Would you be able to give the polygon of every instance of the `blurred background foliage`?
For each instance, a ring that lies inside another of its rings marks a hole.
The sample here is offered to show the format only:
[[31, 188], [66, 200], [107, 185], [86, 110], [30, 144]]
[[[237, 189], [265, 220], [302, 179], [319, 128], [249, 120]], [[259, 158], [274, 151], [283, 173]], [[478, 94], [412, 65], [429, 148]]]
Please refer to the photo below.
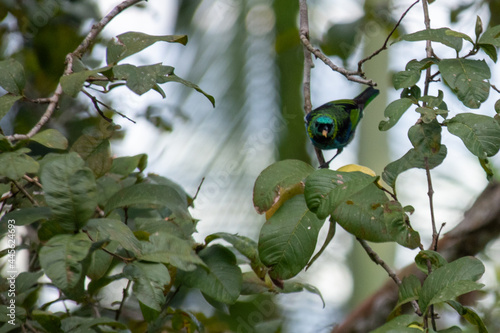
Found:
[[[298, 34], [298, 1], [282, 0], [150, 0], [116, 18], [84, 61], [91, 68], [105, 62], [104, 45], [115, 35], [133, 29], [152, 34], [188, 34], [188, 46], [163, 45], [153, 49], [147, 57], [141, 56], [129, 59], [136, 64], [159, 62], [176, 67], [176, 73], [199, 86], [216, 98], [216, 109], [191, 89], [174, 85], [166, 87], [167, 99], [150, 92], [140, 98], [123, 89], [99, 97], [137, 122], [133, 124], [118, 116], [112, 118], [124, 129], [114, 137], [114, 152], [118, 155], [149, 154], [149, 171], [171, 178], [193, 195], [205, 177], [193, 213], [198, 220], [199, 241], [211, 232], [222, 231], [237, 233], [256, 239], [264, 219], [253, 210], [251, 196], [253, 183], [261, 170], [276, 160], [293, 158], [318, 165], [304, 131], [302, 87], [303, 53]], [[318, 297], [304, 293], [242, 300], [228, 310], [219, 304], [215, 313], [199, 295], [183, 295], [179, 299], [184, 308], [204, 313], [206, 327], [211, 332], [240, 328], [268, 332], [275, 330], [285, 317], [281, 330], [288, 332], [327, 332], [348, 313], [351, 308], [386, 280], [385, 274], [369, 261], [353, 244], [352, 238], [339, 230], [329, 249], [314, 266], [297, 278], [317, 286], [325, 297], [327, 305], [324, 310]], [[120, 1], [62, 0], [0, 0], [0, 53], [2, 59], [13, 57], [24, 65], [28, 81], [27, 95], [34, 99], [49, 96], [54, 89], [63, 70], [65, 55], [74, 49], [93, 23]], [[355, 70], [357, 61], [380, 47], [402, 13], [413, 1], [368, 0], [364, 1], [310, 0], [311, 41], [338, 63]], [[388, 89], [398, 56], [408, 57], [407, 50], [393, 52], [391, 48], [366, 64], [367, 76], [375, 80], [382, 92], [367, 112], [355, 142], [334, 162], [333, 169], [351, 163], [361, 163], [380, 173], [385, 165], [407, 147], [398, 148], [407, 134], [401, 132], [389, 135], [378, 133], [378, 122], [383, 119], [383, 111], [390, 98]], [[500, 1], [443, 0], [431, 5], [433, 23], [448, 26], [453, 23], [469, 30], [476, 14], [481, 14], [485, 23], [489, 17], [492, 25], [500, 24]], [[75, 99], [65, 96], [48, 125], [61, 131], [72, 143], [85, 129], [98, 123], [99, 117], [85, 95]], [[315, 59], [312, 84], [313, 107], [329, 100], [354, 96], [363, 88], [346, 80]], [[450, 172], [437, 183], [460, 187], [461, 202], [450, 203], [445, 194], [443, 211], [454, 210], [456, 214], [443, 217], [458, 220], [465, 207], [486, 184], [479, 170], [471, 167], [466, 181], [456, 185], [464, 177]], [[36, 123], [45, 107], [27, 102], [19, 102], [0, 123], [3, 134], [25, 133]], [[405, 19], [400, 31], [424, 28], [418, 6]], [[415, 186], [423, 195], [415, 197], [415, 187], [399, 195], [404, 199], [426, 200], [424, 187]], [[396, 256], [393, 245], [375, 248], [389, 263]], [[404, 252], [402, 265], [415, 255]], [[414, 219], [426, 220], [426, 210]], [[417, 52], [422, 59], [425, 55], [421, 47]], [[472, 159], [464, 153], [457, 158]], [[31, 147], [37, 154], [41, 147]], [[469, 162], [460, 161], [467, 168]]]

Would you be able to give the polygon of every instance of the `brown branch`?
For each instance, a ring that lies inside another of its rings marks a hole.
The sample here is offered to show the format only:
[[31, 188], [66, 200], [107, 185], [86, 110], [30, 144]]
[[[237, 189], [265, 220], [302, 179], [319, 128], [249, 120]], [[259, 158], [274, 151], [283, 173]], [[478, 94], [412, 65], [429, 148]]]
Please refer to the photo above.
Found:
[[[66, 56], [66, 64], [63, 75], [67, 75], [72, 73], [72, 68], [73, 58], [76, 57], [80, 58], [88, 50], [104, 27], [115, 17], [124, 10], [144, 0], [125, 0], [115, 7], [103, 18], [97, 23], [93, 25], [90, 31], [79, 46], [72, 52]], [[27, 134], [15, 134], [5, 137], [10, 141], [30, 139], [32, 137], [44, 126], [51, 117], [57, 107], [63, 91], [61, 83], [59, 83], [56, 88], [52, 96], [42, 101], [45, 103], [49, 103], [44, 113], [40, 119]]]
[[[500, 182], [493, 182], [488, 185], [465, 214], [463, 220], [453, 229], [444, 235], [439, 243], [438, 250], [441, 255], [450, 262], [462, 257], [474, 255], [484, 250], [488, 243], [497, 239], [500, 235], [500, 198]], [[398, 300], [398, 288], [391, 279], [386, 284], [350, 313], [343, 323], [333, 329], [331, 333], [366, 333], [384, 324], [388, 316], [394, 308]], [[399, 278], [414, 274], [423, 279], [424, 275], [414, 263], [397, 272]]]
[[[309, 38], [308, 9], [306, 0], [300, 0], [299, 4], [300, 30], [300, 37], [303, 43], [304, 60], [303, 81], [304, 109], [306, 115], [312, 111], [312, 106], [310, 89], [311, 69], [313, 67], [313, 63], [311, 53], [307, 47], [306, 43], [310, 45], [308, 38]], [[314, 147], [315, 153], [318, 159], [319, 165], [324, 165], [326, 161], [322, 152], [318, 147]], [[306, 42], [305, 44], [304, 39]]]
[[410, 5], [402, 15], [392, 30], [387, 37], [384, 43], [381, 48], [380, 48], [374, 52], [369, 56], [363, 59], [358, 62], [358, 72], [362, 74], [362, 67], [363, 63], [371, 59], [377, 55], [382, 51], [387, 49], [387, 45], [391, 36], [392, 36], [401, 23], [403, 19], [407, 14], [420, 0], [416, 0], [413, 4]]

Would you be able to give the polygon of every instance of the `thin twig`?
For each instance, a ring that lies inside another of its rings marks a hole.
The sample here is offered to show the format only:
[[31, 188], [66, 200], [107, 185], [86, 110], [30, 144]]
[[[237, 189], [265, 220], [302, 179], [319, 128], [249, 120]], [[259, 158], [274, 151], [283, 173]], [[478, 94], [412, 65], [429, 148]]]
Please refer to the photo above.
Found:
[[39, 205], [37, 201], [25, 190], [23, 186], [16, 181], [14, 180], [12, 180], [12, 181], [15, 185], [28, 199], [34, 206], [38, 207]]
[[[311, 71], [313, 64], [311, 53], [304, 42], [304, 39], [310, 45], [308, 38], [309, 38], [308, 8], [306, 0], [300, 0], [299, 6], [300, 23], [299, 21], [300, 29], [300, 37], [304, 45], [303, 49], [304, 55], [303, 85], [304, 105], [304, 110], [306, 115], [312, 111], [312, 106], [310, 89]], [[320, 149], [316, 147], [314, 147], [315, 152], [320, 166], [325, 164], [324, 155]]]
[[128, 280], [127, 285], [123, 290], [123, 296], [118, 309], [117, 310], [115, 314], [115, 320], [118, 320], [121, 314], [122, 310], [124, 306], [125, 301], [128, 296], [128, 291], [131, 285], [131, 280]]
[[[361, 245], [365, 251], [372, 260], [374, 262], [382, 267], [398, 286], [401, 285], [402, 282], [396, 274], [394, 270], [384, 262], [376, 252], [370, 247], [366, 241], [359, 238], [356, 238]], [[422, 313], [416, 301], [412, 301], [411, 303], [414, 309], [416, 314], [421, 315]]]
[[26, 175], [24, 175], [23, 178], [29, 182], [33, 183], [39, 187], [42, 188], [42, 184], [38, 181], [37, 177], [33, 178], [30, 177]]
[[103, 105], [103, 106], [107, 107], [104, 103], [100, 101], [94, 96], [87, 92], [86, 90], [82, 89], [81, 91], [87, 96], [90, 98], [96, 110], [102, 118], [106, 120], [107, 122], [112, 123], [112, 119], [104, 115], [103, 111], [100, 109], [99, 104]]
[[[93, 25], [90, 31], [79, 46], [72, 52], [66, 56], [66, 64], [63, 75], [67, 75], [72, 73], [73, 57], [81, 58], [84, 53], [89, 49], [98, 35], [109, 22], [121, 12], [127, 8], [145, 0], [125, 0], [112, 9], [108, 14], [97, 23]], [[10, 141], [30, 139], [32, 137], [44, 126], [51, 117], [57, 107], [63, 91], [61, 83], [59, 83], [56, 88], [52, 96], [44, 100], [44, 103], [48, 102], [48, 105], [44, 113], [40, 119], [27, 134], [15, 134], [5, 137]]]
[[387, 45], [391, 36], [392, 36], [401, 23], [403, 19], [407, 14], [420, 0], [416, 0], [413, 4], [410, 5], [402, 15], [392, 30], [387, 37], [383, 45], [369, 56], [363, 59], [358, 62], [358, 72], [362, 74], [362, 67], [363, 63], [371, 59], [377, 55], [382, 51], [387, 49]]
[[362, 73], [355, 71], [350, 71], [342, 67], [337, 66], [325, 55], [318, 49], [314, 48], [309, 41], [307, 37], [301, 34], [300, 38], [304, 46], [312, 53], [321, 60], [334, 71], [335, 71], [343, 75], [350, 81], [356, 82], [367, 85], [374, 86], [375, 82], [372, 80], [361, 77]]
[[[103, 247], [100, 248], [100, 249], [112, 256], [117, 258], [121, 260], [125, 263], [127, 263], [131, 262], [136, 259], [134, 258], [127, 258], [119, 255], [110, 251]], [[88, 237], [92, 242], [95, 242], [95, 240], [91, 237], [90, 233], [86, 230], [82, 230]]]
[[201, 187], [205, 180], [205, 177], [203, 177], [199, 185], [198, 186], [196, 191], [193, 197], [192, 198], [193, 203], [196, 199], [201, 189]]
[[428, 189], [428, 193], [430, 212], [431, 216], [432, 232], [432, 242], [431, 249], [437, 252], [438, 240], [439, 235], [436, 226], [435, 216], [434, 212], [433, 195], [434, 193], [430, 171], [428, 160], [428, 157], [424, 157], [426, 174]]

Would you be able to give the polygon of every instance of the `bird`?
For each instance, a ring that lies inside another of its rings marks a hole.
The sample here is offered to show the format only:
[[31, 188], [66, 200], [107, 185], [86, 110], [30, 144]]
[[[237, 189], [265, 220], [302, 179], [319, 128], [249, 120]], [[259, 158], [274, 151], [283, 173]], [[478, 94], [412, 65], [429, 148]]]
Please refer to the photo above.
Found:
[[344, 147], [352, 141], [357, 126], [362, 118], [364, 109], [379, 93], [380, 91], [370, 86], [357, 96], [352, 99], [335, 100], [324, 104], [313, 110], [305, 116], [306, 131], [313, 145], [322, 150], [338, 149], [336, 153], [328, 162], [321, 165], [320, 168], [328, 168], [331, 161], [343, 151]]

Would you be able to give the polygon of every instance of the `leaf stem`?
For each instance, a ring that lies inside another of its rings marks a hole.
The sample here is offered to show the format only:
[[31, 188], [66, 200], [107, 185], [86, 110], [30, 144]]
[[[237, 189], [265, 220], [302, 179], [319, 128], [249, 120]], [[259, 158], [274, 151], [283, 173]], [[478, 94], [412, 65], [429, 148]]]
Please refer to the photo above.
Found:
[[124, 306], [125, 301], [128, 296], [128, 291], [131, 285], [131, 280], [128, 280], [127, 285], [123, 290], [122, 293], [123, 295], [120, 305], [115, 314], [115, 319], [117, 322], [121, 314], [122, 310]]

